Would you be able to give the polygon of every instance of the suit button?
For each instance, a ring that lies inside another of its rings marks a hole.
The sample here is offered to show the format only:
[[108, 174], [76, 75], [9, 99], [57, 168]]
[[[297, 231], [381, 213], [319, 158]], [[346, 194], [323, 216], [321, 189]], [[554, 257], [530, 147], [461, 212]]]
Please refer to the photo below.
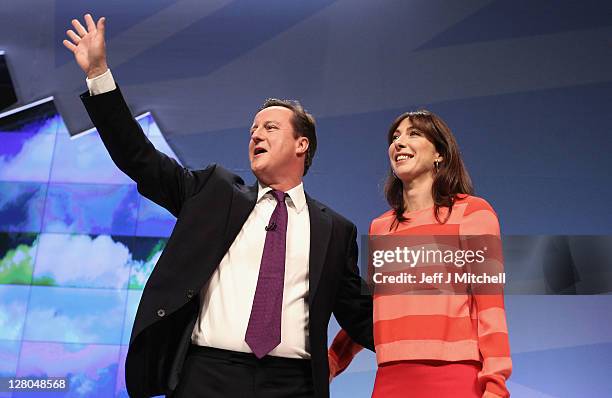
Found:
[[187, 299], [190, 299], [194, 297], [195, 293], [195, 291], [191, 289], [189, 289], [186, 294]]
[[163, 309], [159, 309], [157, 312], [158, 317], [164, 317], [166, 314], [165, 310]]

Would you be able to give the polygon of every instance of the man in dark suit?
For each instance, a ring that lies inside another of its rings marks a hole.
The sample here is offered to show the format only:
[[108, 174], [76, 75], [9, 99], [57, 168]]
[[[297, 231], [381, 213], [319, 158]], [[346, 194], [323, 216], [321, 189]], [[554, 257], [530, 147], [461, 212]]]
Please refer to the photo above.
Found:
[[218, 165], [195, 171], [188, 170], [154, 148], [133, 118], [107, 67], [104, 37], [104, 17], [96, 23], [90, 15], [85, 15], [86, 29], [75, 19], [64, 45], [74, 53], [77, 62], [86, 74], [89, 92], [82, 95], [83, 102], [115, 164], [136, 182], [140, 193], [167, 209], [178, 219], [166, 247], [145, 287], [133, 327], [126, 363], [126, 384], [130, 396], [139, 397], [166, 394], [175, 397], [328, 397], [327, 327], [332, 312], [344, 329], [361, 345], [373, 349], [371, 296], [363, 293], [357, 267], [356, 227], [334, 211], [305, 194], [302, 182], [316, 150], [315, 120], [295, 101], [268, 100], [254, 117], [249, 144], [249, 158], [257, 183], [248, 187], [238, 176]]

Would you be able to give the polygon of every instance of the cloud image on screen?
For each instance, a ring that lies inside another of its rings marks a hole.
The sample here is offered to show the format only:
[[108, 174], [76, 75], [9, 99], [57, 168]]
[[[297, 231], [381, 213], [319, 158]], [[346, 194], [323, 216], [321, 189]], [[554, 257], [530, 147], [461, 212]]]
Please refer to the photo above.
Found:
[[125, 235], [133, 235], [135, 230], [138, 202], [139, 198], [134, 185], [68, 184], [50, 184], [48, 193], [43, 225], [43, 232], [66, 233], [79, 233]]
[[166, 246], [167, 240], [162, 238], [151, 238], [137, 237], [134, 242], [132, 256], [133, 254], [129, 285], [129, 289], [143, 289], [153, 269], [160, 257], [162, 252]]
[[92, 132], [71, 137], [67, 134], [58, 134], [56, 142], [50, 178], [50, 182], [75, 183], [125, 184], [135, 184], [132, 180], [120, 171], [112, 161], [97, 132]]
[[23, 338], [24, 340], [90, 344], [119, 344], [121, 340], [122, 330], [126, 301], [126, 290], [94, 289], [85, 289], [39, 286], [33, 286], [30, 296]]
[[151, 136], [151, 126], [157, 126], [150, 112], [146, 112], [146, 113], [139, 115], [135, 118], [140, 126], [147, 137]]
[[47, 185], [43, 183], [31, 182], [6, 182], [0, 181], [0, 231], [40, 232], [41, 228]]
[[0, 134], [9, 133], [30, 132], [30, 133], [54, 135], [61, 130], [66, 128], [57, 110], [53, 101], [53, 97], [48, 97], [24, 106], [13, 109], [0, 114]]
[[136, 228], [136, 236], [156, 236], [169, 237], [176, 223], [176, 219], [169, 211], [146, 198], [142, 197], [139, 204], [137, 225]]
[[66, 129], [64, 124], [55, 107], [51, 98], [24, 107], [0, 114], [0, 166], [0, 181], [48, 181], [56, 134], [60, 130]]
[[16, 372], [17, 364], [21, 343], [18, 341], [14, 341], [0, 340], [0, 377], [14, 376]]
[[149, 125], [149, 129], [147, 135], [147, 136], [151, 137], [162, 136], [162, 134], [159, 127], [153, 120], [152, 116], [149, 113], [148, 118], [150, 118], [152, 122]]
[[[17, 372], [17, 377], [67, 377], [69, 385], [69, 391], [56, 393], [50, 392], [45, 393], [44, 397], [113, 397], [115, 392], [120, 347], [116, 345], [90, 345], [37, 342], [24, 342], [21, 350]], [[32, 396], [40, 397], [42, 393], [32, 393]], [[27, 396], [20, 393], [19, 396]]]
[[115, 397], [118, 398], [129, 398], [127, 391], [125, 377], [125, 362], [127, 354], [128, 346], [122, 345], [120, 349], [119, 366], [117, 376], [116, 392]]
[[38, 242], [38, 235], [33, 233], [6, 233], [0, 232], [0, 284], [31, 284], [33, 269], [37, 252]]
[[[16, 373], [20, 347], [21, 347], [21, 341], [10, 341], [0, 340], [0, 377], [14, 377]], [[12, 398], [12, 393], [8, 392], [0, 392], [0, 398]]]
[[142, 290], [130, 290], [127, 294], [127, 304], [126, 306], [123, 336], [121, 344], [128, 345], [130, 341], [131, 333], [137, 310], [140, 299], [142, 295]]
[[54, 142], [55, 136], [46, 134], [16, 133], [11, 133], [3, 135], [2, 140], [3, 146], [0, 150], [0, 180], [7, 181], [47, 181], [49, 177], [49, 170], [51, 163]]
[[[124, 364], [132, 327], [142, 291], [165, 246], [176, 220], [168, 211], [139, 195], [135, 184], [114, 165], [95, 129], [71, 137], [51, 98], [0, 114], [0, 376], [64, 376], [70, 378], [71, 391], [44, 393], [48, 397], [99, 397], [126, 396]], [[146, 113], [136, 118], [155, 148], [178, 160], [150, 113]], [[19, 397], [40, 396], [40, 393], [20, 392]], [[12, 393], [0, 393], [0, 398], [10, 397]]]
[[29, 286], [0, 285], [0, 340], [21, 340], [26, 312], [27, 301], [30, 288]]
[[42, 234], [39, 239], [38, 252], [33, 274], [33, 285], [76, 287], [127, 289], [132, 259], [130, 244], [134, 238], [128, 237], [101, 235], [93, 236], [85, 235], [50, 234]]
[[[53, 182], [111, 184], [135, 184], [120, 171], [112, 162], [102, 143], [97, 131], [94, 127], [70, 138], [67, 133], [58, 135], [51, 175], [51, 185], [48, 196], [47, 213], [45, 217], [45, 232], [133, 234], [132, 230], [127, 231], [131, 225], [127, 225], [123, 228], [117, 225], [110, 229], [100, 226], [100, 222], [92, 222], [88, 225], [72, 226], [72, 216], [75, 212], [64, 203], [70, 188], [64, 189], [68, 184], [57, 184]], [[136, 236], [169, 236], [175, 224], [176, 220], [168, 211], [145, 198], [140, 197], [137, 212]], [[172, 149], [161, 134], [158, 126], [150, 113], [145, 113], [136, 118], [145, 133], [156, 148], [181, 163]], [[74, 218], [84, 221], [90, 217], [90, 213], [97, 215], [102, 214], [98, 209], [92, 212], [83, 211], [85, 216], [77, 214]], [[81, 195], [74, 202], [91, 206], [96, 206]], [[131, 215], [116, 217], [120, 221], [124, 221], [128, 224], [132, 220]], [[114, 203], [109, 206], [118, 209], [127, 209], [126, 204]], [[100, 193], [107, 201], [111, 200], [108, 193]], [[100, 221], [110, 219], [109, 214], [99, 217]], [[86, 191], [86, 188], [73, 188], [73, 190]], [[55, 186], [59, 186], [59, 192]]]

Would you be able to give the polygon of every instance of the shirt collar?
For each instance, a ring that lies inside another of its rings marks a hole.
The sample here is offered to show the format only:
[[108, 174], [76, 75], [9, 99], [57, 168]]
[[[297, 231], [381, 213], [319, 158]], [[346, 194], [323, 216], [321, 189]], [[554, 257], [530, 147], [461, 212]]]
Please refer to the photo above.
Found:
[[[298, 214], [305, 208], [306, 204], [306, 199], [303, 184], [302, 182], [285, 193], [289, 196], [288, 204], [292, 203]], [[269, 192], [273, 189], [265, 185], [258, 181], [258, 186], [257, 203]]]

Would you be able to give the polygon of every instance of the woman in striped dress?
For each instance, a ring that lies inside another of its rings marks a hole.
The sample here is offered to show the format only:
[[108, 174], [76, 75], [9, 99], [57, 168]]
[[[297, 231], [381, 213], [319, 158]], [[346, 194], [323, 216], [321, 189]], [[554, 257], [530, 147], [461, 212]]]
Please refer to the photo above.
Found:
[[[378, 367], [373, 394], [375, 398], [413, 397], [418, 398], [478, 398], [509, 397], [506, 383], [512, 368], [502, 290], [480, 294], [469, 289], [463, 294], [394, 294], [374, 293], [374, 335]], [[402, 114], [392, 124], [388, 133], [390, 171], [385, 188], [385, 194], [391, 209], [372, 221], [369, 232], [371, 236], [391, 235], [395, 236], [454, 235], [461, 237], [487, 235], [499, 238], [500, 233], [498, 219], [493, 209], [484, 199], [474, 196], [471, 182], [460, 155], [458, 146], [449, 128], [439, 117], [427, 110]], [[329, 350], [330, 379], [342, 372], [361, 349], [342, 329], [335, 338]], [[496, 264], [500, 267], [502, 261], [500, 256]]]

